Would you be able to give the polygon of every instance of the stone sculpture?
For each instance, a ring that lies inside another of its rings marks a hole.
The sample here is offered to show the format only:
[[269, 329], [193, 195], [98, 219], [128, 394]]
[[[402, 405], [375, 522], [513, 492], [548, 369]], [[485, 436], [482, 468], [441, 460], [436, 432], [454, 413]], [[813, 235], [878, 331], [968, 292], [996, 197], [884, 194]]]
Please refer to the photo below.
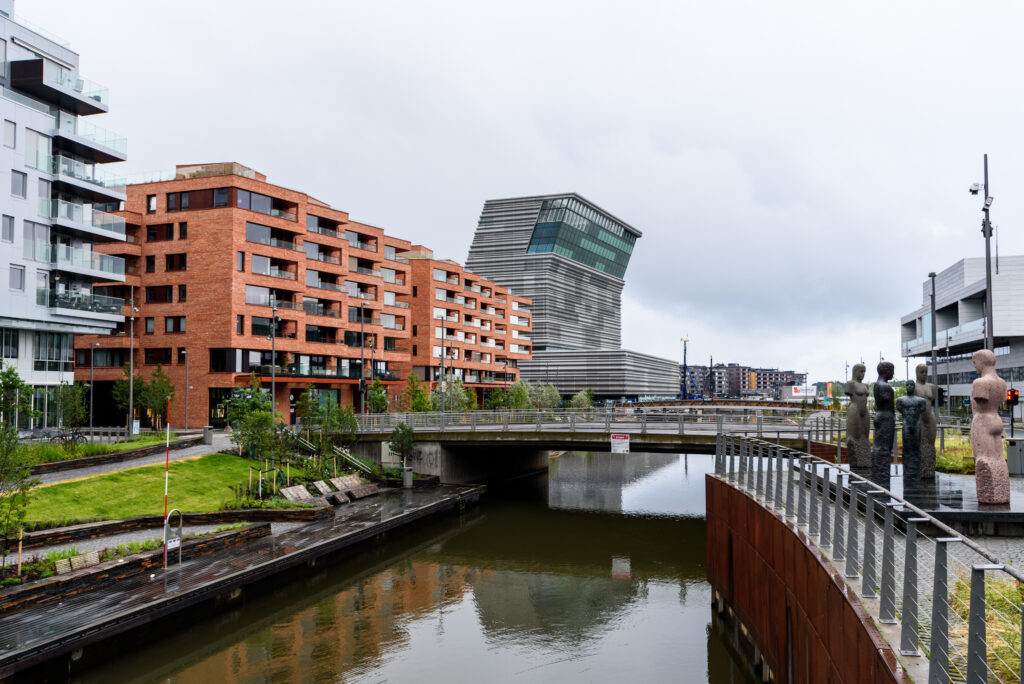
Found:
[[[932, 409], [921, 414], [920, 422], [921, 479], [932, 479], [935, 475], [936, 448], [935, 443], [937, 432], [937, 417], [934, 410], [934, 405], [937, 389], [936, 385], [927, 382], [928, 368], [926, 364], [919, 364], [916, 368], [916, 375], [917, 379], [913, 394], [924, 399]], [[908, 388], [907, 394], [911, 393]]]
[[847, 436], [846, 443], [850, 468], [868, 470], [871, 466], [871, 448], [869, 438], [870, 423], [867, 402], [869, 386], [863, 382], [866, 371], [864, 364], [857, 363], [853, 367], [853, 378], [846, 383], [844, 393], [850, 397], [850, 401], [846, 414], [846, 426]]
[[916, 487], [921, 478], [922, 468], [922, 461], [921, 444], [923, 415], [931, 412], [931, 408], [925, 398], [915, 395], [915, 382], [908, 380], [906, 384], [906, 395], [896, 400], [895, 407], [902, 414], [903, 420], [902, 434], [903, 440], [902, 456], [903, 468], [903, 481], [905, 487]]
[[873, 390], [875, 405], [874, 428], [875, 432], [873, 448], [871, 454], [871, 480], [888, 490], [889, 485], [892, 450], [895, 433], [894, 390], [887, 382], [893, 378], [894, 366], [891, 362], [881, 361], [877, 367], [878, 377]]
[[1007, 385], [995, 372], [995, 355], [991, 350], [983, 349], [974, 353], [973, 361], [979, 377], [972, 384], [971, 403], [973, 415], [971, 426], [971, 443], [975, 461], [977, 495], [979, 504], [1008, 504], [1010, 500], [1008, 468], [1003, 453], [1003, 424], [997, 408], [1005, 400]]

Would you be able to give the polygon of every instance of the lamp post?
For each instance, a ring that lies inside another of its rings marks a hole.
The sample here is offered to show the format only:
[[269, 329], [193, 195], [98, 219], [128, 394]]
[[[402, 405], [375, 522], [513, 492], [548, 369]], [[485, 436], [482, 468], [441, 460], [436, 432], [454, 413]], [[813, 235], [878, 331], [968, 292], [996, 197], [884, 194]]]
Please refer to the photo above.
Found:
[[935, 390], [933, 398], [933, 408], [937, 423], [939, 414], [938, 405], [938, 384], [936, 338], [936, 272], [931, 272], [927, 275], [931, 280], [931, 361], [932, 371], [935, 382]]
[[99, 342], [90, 343], [90, 373], [89, 396], [89, 442], [93, 441], [93, 413], [94, 377], [94, 354], [95, 348], [100, 346]]
[[990, 219], [990, 207], [993, 201], [990, 191], [988, 172], [987, 154], [983, 156], [984, 170], [983, 188], [975, 183], [970, 188], [970, 194], [977, 195], [982, 188], [984, 192], [982, 232], [985, 239], [986, 289], [986, 324], [985, 343], [986, 347], [994, 352], [993, 301], [991, 262], [991, 240], [993, 229]]
[[271, 292], [271, 307], [272, 313], [270, 335], [271, 347], [271, 379], [272, 383], [271, 388], [271, 404], [272, 420], [276, 420], [276, 328], [278, 319], [277, 314], [276, 294]]
[[187, 431], [188, 428], [188, 417], [189, 395], [189, 359], [187, 350], [183, 350], [182, 353], [185, 357], [185, 417], [184, 426]]
[[359, 305], [360, 315], [360, 377], [359, 384], [361, 403], [361, 412], [364, 416], [366, 412], [365, 349], [365, 337], [364, 330], [365, 316], [364, 318], [365, 302], [361, 301]]
[[129, 366], [129, 394], [128, 437], [132, 436], [134, 432], [134, 331], [135, 313], [138, 311], [134, 305], [134, 285], [131, 286], [130, 303], [130, 343]]

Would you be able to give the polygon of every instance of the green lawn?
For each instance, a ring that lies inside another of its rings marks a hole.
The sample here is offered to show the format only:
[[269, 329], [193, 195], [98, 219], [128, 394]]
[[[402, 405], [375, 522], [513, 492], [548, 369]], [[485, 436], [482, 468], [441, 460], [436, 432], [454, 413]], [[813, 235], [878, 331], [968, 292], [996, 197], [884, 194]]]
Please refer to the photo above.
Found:
[[[31, 492], [26, 521], [53, 521], [94, 518], [112, 519], [164, 513], [164, 465], [154, 465], [113, 472], [74, 481], [37, 488]], [[247, 482], [251, 462], [236, 456], [213, 453], [194, 459], [173, 462], [170, 466], [169, 508], [190, 512], [218, 510], [233, 497], [229, 488]]]

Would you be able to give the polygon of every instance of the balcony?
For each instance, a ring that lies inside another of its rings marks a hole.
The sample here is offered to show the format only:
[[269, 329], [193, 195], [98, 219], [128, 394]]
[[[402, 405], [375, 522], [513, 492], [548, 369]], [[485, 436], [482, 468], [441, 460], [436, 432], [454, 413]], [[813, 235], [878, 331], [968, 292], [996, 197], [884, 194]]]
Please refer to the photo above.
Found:
[[83, 78], [77, 73], [47, 59], [37, 59], [11, 61], [11, 86], [76, 114], [86, 115], [109, 112], [109, 94], [107, 88]]
[[328, 317], [339, 318], [338, 313], [323, 305], [308, 303], [304, 302], [302, 307], [306, 314]]
[[371, 268], [358, 266], [354, 267], [350, 267], [350, 271], [361, 274], [375, 276], [379, 278], [381, 274], [379, 270], [374, 270]]
[[70, 186], [73, 190], [86, 193], [87, 198], [95, 202], [122, 201], [126, 199], [126, 179], [110, 176], [99, 170], [92, 164], [79, 161], [60, 155], [53, 156], [29, 153], [26, 157], [26, 166], [54, 175], [56, 183]]
[[400, 330], [404, 330], [404, 323], [395, 322], [393, 323], [382, 323], [382, 326], [387, 329]]
[[337, 238], [343, 237], [338, 231], [307, 222], [307, 231], [330, 237]]
[[67, 148], [73, 153], [91, 159], [95, 162], [100, 163], [123, 161], [127, 158], [127, 142], [125, 137], [106, 130], [82, 119], [59, 111], [54, 117], [54, 129], [50, 132], [58, 146]]
[[119, 298], [73, 292], [51, 293], [47, 290], [37, 290], [37, 303], [45, 302], [48, 306], [53, 308], [112, 315], [123, 318], [124, 299]]
[[330, 256], [322, 252], [310, 253], [312, 252], [306, 252], [307, 258], [322, 262], [337, 265], [341, 263], [339, 258]]
[[292, 241], [279, 239], [272, 237], [258, 237], [251, 235], [247, 235], [246, 241], [250, 242], [295, 251], [302, 251], [302, 248]]
[[[986, 322], [983, 317], [960, 325], [936, 331], [936, 348], [944, 348], [947, 343], [952, 347], [956, 345], [983, 340]], [[902, 343], [902, 356], [909, 356], [929, 351], [931, 350], [930, 330], [929, 334]]]
[[94, 209], [91, 205], [76, 204], [62, 200], [40, 198], [39, 203], [39, 216], [49, 219], [55, 224], [93, 234], [124, 240], [126, 232], [125, 223], [125, 218]]
[[386, 301], [382, 303], [385, 306], [395, 307], [407, 309], [410, 307], [409, 303], [405, 302], [398, 301], [390, 302], [390, 303]]
[[123, 280], [125, 273], [125, 259], [65, 245], [53, 245], [48, 243], [26, 240], [24, 244], [24, 254], [25, 258], [52, 264], [61, 270], [81, 273], [87, 275], [114, 280]]
[[375, 244], [363, 242], [356, 239], [349, 239], [348, 242], [349, 246], [353, 248], [375, 253], [377, 252], [377, 248]]

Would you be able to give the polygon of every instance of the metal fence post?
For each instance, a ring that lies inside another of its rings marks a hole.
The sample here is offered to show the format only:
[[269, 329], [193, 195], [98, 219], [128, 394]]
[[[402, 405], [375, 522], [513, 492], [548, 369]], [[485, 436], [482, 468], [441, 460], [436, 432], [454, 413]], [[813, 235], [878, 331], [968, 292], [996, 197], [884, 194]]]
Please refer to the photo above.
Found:
[[647, 434], [647, 414], [643, 410], [640, 414], [641, 422], [641, 434]]
[[775, 510], [781, 510], [784, 508], [783, 491], [783, 456], [779, 447], [777, 445], [772, 448], [774, 453], [776, 472], [774, 495], [773, 499]]
[[747, 468], [746, 457], [746, 445], [745, 438], [741, 437], [737, 437], [738, 451], [738, 482], [741, 486], [745, 486], [746, 482], [746, 472]]
[[685, 422], [684, 417], [686, 415], [680, 412], [678, 418], [678, 434], [681, 435], [685, 434], [685, 430], [684, 425]]
[[747, 489], [756, 492], [756, 477], [755, 470], [756, 466], [755, 447], [754, 441], [748, 438], [746, 439], [747, 447]]
[[886, 502], [885, 507], [883, 529], [883, 542], [880, 603], [879, 622], [886, 624], [896, 624], [895, 611], [896, 607], [895, 596], [894, 522], [894, 502]]
[[830, 505], [830, 467], [826, 463], [822, 470], [822, 494], [820, 510], [820, 521], [819, 546], [825, 548], [832, 546], [830, 532], [830, 521], [829, 517]]
[[542, 419], [541, 412], [539, 409], [536, 413], [536, 429], [539, 433], [542, 428]]
[[[606, 432], [610, 432], [611, 413], [606, 413], [605, 416], [605, 430]], [[721, 432], [721, 430], [718, 431]]]
[[794, 500], [795, 493], [793, 479], [793, 452], [787, 450], [785, 472], [787, 484], [786, 517], [796, 517], [796, 503]]
[[848, 512], [848, 517], [846, 543], [846, 564], [844, 576], [848, 578], [856, 578], [858, 574], [856, 566], [857, 552], [858, 543], [857, 538], [857, 488], [859, 483], [851, 480], [849, 487], [850, 498]]
[[756, 458], [756, 480], [755, 491], [758, 497], [764, 496], [763, 481], [763, 447], [762, 443], [759, 439], [755, 445], [757, 455]]
[[817, 465], [812, 459], [808, 459], [808, 464], [811, 470], [810, 479], [809, 502], [809, 520], [808, 535], [817, 535], [819, 530], [818, 527], [818, 513], [819, 507], [815, 505], [815, 497], [817, 494]]
[[947, 543], [961, 541], [958, 537], [935, 539], [935, 557], [931, 625], [930, 629], [929, 662], [928, 684], [946, 684], [949, 680], [948, 667], [949, 663], [948, 644], [948, 596]]
[[471, 431], [475, 431], [477, 422], [477, 412], [474, 411], [470, 413], [471, 419]]
[[728, 477], [729, 481], [736, 481], [736, 471], [734, 457], [735, 459], [735, 445], [734, 440], [730, 437], [726, 437], [728, 460]]
[[762, 437], [763, 421], [763, 414], [758, 414], [756, 422], [757, 430], [757, 434], [758, 438]]
[[918, 603], [917, 582], [918, 578], [917, 565], [917, 522], [928, 522], [929, 518], [907, 518], [907, 525], [905, 548], [904, 580], [901, 619], [902, 624], [901, 629], [900, 653], [909, 656], [919, 655], [918, 642]]
[[874, 491], [865, 491], [866, 507], [863, 557], [862, 566], [862, 577], [861, 596], [868, 598], [873, 598], [877, 595], [875, 585], [876, 568], [874, 522]]
[[832, 559], [841, 561], [844, 557], [844, 544], [842, 522], [842, 508], [844, 487], [843, 486], [843, 478], [845, 474], [841, 470], [837, 472], [836, 479], [835, 513], [833, 521], [833, 546]]
[[716, 433], [715, 440], [714, 465], [714, 471], [716, 475], [721, 475], [722, 436], [722, 435]]
[[571, 412], [570, 417], [570, 432], [575, 432], [575, 424], [576, 414]]
[[771, 500], [775, 502], [774, 491], [773, 473], [774, 469], [773, 450], [771, 444], [765, 444], [767, 455], [765, 478], [765, 501]]
[[797, 469], [798, 481], [797, 520], [797, 526], [807, 523], [807, 505], [808, 493], [806, 489], [805, 477], [806, 473], [805, 468], [805, 460], [803, 456], [798, 456]]
[[992, 564], [972, 565], [969, 606], [969, 613], [967, 671], [967, 682], [986, 682], [988, 673], [987, 660], [985, 585], [985, 571], [1002, 569], [1002, 565]]

